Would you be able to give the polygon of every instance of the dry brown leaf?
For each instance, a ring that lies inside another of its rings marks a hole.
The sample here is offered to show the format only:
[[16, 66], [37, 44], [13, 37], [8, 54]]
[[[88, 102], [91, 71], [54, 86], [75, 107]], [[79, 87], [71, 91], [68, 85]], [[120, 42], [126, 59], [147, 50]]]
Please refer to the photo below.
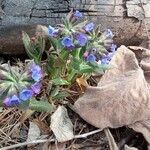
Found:
[[87, 79], [85, 79], [82, 77], [78, 78], [77, 77], [76, 81], [80, 88], [83, 94], [84, 92], [87, 86], [88, 87], [89, 86], [86, 80]]
[[133, 124], [128, 126], [131, 128], [137, 132], [138, 132], [142, 133], [145, 138], [150, 145], [150, 120], [146, 120], [148, 121], [138, 122], [137, 122]]
[[68, 115], [67, 110], [64, 106], [59, 106], [52, 116], [51, 117], [51, 124], [50, 126], [54, 134], [55, 135], [57, 140], [59, 141], [57, 142], [64, 142], [70, 140], [74, 138], [73, 131], [73, 125]]
[[129, 49], [131, 49], [136, 55], [136, 56], [140, 63], [139, 64], [141, 67], [143, 69], [146, 80], [149, 84], [150, 86], [150, 50], [140, 47], [134, 46], [130, 46]]
[[112, 60], [110, 65], [115, 66], [106, 72], [101, 79], [97, 87], [88, 87], [84, 95], [76, 101], [74, 107], [77, 113], [85, 120], [89, 123], [97, 127], [102, 129], [108, 127], [116, 128], [119, 127], [132, 124], [138, 121], [142, 121], [150, 119], [150, 93], [149, 86], [145, 78], [144, 73], [141, 67], [139, 66], [138, 61], [134, 53], [130, 50], [124, 46], [121, 46], [117, 51]]

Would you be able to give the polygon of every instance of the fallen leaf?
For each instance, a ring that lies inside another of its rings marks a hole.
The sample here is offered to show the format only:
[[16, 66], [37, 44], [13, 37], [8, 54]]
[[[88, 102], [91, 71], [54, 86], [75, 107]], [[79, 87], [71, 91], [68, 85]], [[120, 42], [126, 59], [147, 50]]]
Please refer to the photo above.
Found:
[[59, 141], [57, 142], [64, 142], [70, 140], [74, 138], [73, 131], [73, 125], [68, 115], [67, 110], [64, 106], [59, 106], [52, 116], [51, 117], [51, 124], [50, 126], [54, 134], [55, 135], [57, 140]]
[[30, 122], [28, 134], [27, 142], [30, 142], [35, 140], [39, 138], [40, 136], [40, 131], [39, 127], [35, 124], [36, 123]]
[[86, 80], [87, 79], [85, 79], [82, 77], [78, 78], [77, 77], [76, 81], [80, 88], [83, 93], [84, 93], [84, 92], [86, 88], [87, 86], [88, 88], [88, 84]]
[[138, 122], [137, 122], [131, 125], [129, 125], [129, 128], [131, 128], [137, 132], [142, 133], [144, 137], [150, 145], [150, 120], [146, 120], [148, 121]]
[[111, 64], [114, 67], [106, 72], [101, 79], [97, 87], [87, 87], [86, 93], [75, 102], [74, 107], [75, 111], [86, 121], [91, 124], [99, 128], [103, 129], [109, 127], [115, 128], [123, 126], [132, 124], [138, 121], [150, 120], [150, 87], [145, 77], [144, 71], [142, 69], [139, 65], [139, 61], [138, 61], [134, 52], [133, 52], [125, 46], [121, 46], [116, 53], [112, 59]]

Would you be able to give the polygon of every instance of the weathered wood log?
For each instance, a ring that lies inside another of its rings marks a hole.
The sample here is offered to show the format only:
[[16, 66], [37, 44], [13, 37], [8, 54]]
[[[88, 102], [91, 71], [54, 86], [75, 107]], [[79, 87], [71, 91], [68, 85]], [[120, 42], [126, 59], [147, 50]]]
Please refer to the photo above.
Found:
[[107, 28], [111, 28], [115, 35], [115, 40], [119, 45], [123, 44], [128, 45], [139, 45], [144, 42], [147, 43], [148, 39], [148, 33], [150, 30], [150, 1], [148, 0], [87, 0], [41, 0], [43, 1], [35, 0], [0, 0], [0, 54], [17, 54], [24, 53], [24, 51], [21, 39], [21, 31], [24, 30], [32, 36], [33, 36], [35, 32], [35, 28], [36, 24], [42, 24], [47, 25], [49, 24], [54, 25], [61, 22], [61, 18], [67, 14], [71, 8], [77, 9], [84, 13], [87, 19], [89, 19], [97, 24], [100, 24], [102, 31]]

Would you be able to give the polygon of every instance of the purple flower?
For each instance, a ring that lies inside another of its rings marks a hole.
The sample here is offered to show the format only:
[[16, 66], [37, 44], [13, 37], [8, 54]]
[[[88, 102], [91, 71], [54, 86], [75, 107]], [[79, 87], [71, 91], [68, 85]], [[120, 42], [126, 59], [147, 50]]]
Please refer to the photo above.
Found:
[[34, 83], [31, 87], [32, 90], [35, 95], [40, 93], [42, 85], [40, 82], [35, 82], [37, 83]]
[[109, 64], [109, 63], [111, 60], [114, 54], [114, 52], [112, 52], [108, 53], [105, 57], [104, 55], [101, 60], [101, 64]]
[[28, 89], [26, 89], [22, 90], [19, 94], [19, 98], [24, 101], [31, 99], [33, 95], [33, 91]]
[[96, 61], [96, 57], [92, 54], [88, 55], [89, 56], [85, 59], [89, 62], [95, 62]]
[[117, 47], [115, 44], [112, 44], [110, 48], [111, 53], [112, 52], [115, 52]]
[[88, 39], [86, 35], [82, 33], [78, 34], [77, 34], [76, 38], [79, 45], [81, 46], [85, 46], [88, 41]]
[[80, 11], [76, 10], [74, 13], [74, 17], [77, 19], [79, 19], [83, 17], [82, 13]]
[[107, 29], [104, 33], [104, 35], [108, 38], [113, 38], [114, 35], [113, 34], [111, 30], [109, 29]]
[[89, 54], [89, 52], [87, 50], [83, 55], [84, 58], [87, 58]]
[[89, 32], [93, 30], [95, 26], [96, 25], [92, 22], [84, 26], [85, 31]]
[[101, 60], [101, 64], [109, 64], [110, 60], [107, 56], [103, 57]]
[[48, 35], [51, 37], [56, 37], [58, 35], [58, 31], [60, 30], [53, 28], [55, 27], [53, 27], [49, 25], [48, 30]]
[[14, 95], [10, 98], [11, 97], [6, 98], [3, 102], [4, 105], [8, 107], [19, 105], [21, 102], [19, 98], [17, 97], [19, 96]]
[[41, 67], [35, 64], [32, 64], [31, 67], [31, 71], [32, 75], [31, 75], [35, 82], [36, 81], [37, 82], [41, 80], [43, 76], [43, 73]]
[[64, 37], [62, 41], [61, 42], [62, 45], [68, 49], [73, 49], [74, 47], [73, 40], [69, 37]]

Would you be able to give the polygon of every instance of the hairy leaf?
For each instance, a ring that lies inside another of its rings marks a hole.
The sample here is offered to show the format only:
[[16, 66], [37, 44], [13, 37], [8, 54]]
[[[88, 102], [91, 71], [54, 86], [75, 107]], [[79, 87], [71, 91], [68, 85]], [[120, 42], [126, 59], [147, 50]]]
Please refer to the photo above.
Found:
[[34, 99], [30, 100], [29, 108], [32, 110], [34, 110], [40, 112], [47, 112], [51, 113], [52, 112], [54, 108], [49, 102], [45, 101], [38, 101]]
[[58, 78], [56, 78], [52, 80], [53, 84], [56, 85], [69, 85], [70, 84], [67, 80], [63, 79], [60, 77]]

